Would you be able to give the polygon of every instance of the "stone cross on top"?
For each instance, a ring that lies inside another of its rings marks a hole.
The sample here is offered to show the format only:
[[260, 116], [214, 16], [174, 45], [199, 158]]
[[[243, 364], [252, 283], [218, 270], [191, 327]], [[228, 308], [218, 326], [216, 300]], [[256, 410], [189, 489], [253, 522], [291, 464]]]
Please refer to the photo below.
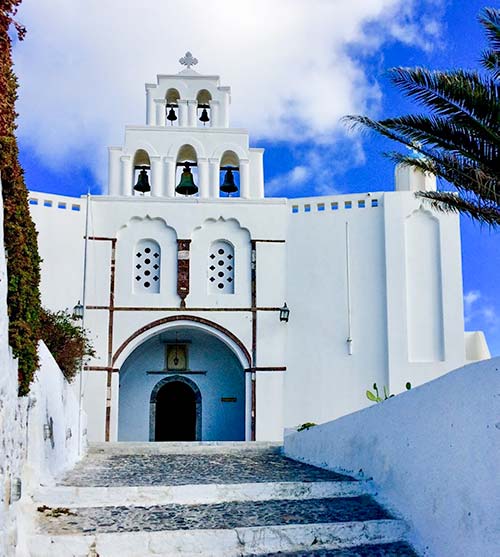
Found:
[[198, 60], [192, 56], [192, 53], [188, 51], [189, 52], [186, 52], [185, 56], [180, 58], [179, 61], [181, 64], [187, 66], [187, 70], [191, 68], [191, 66], [198, 64]]

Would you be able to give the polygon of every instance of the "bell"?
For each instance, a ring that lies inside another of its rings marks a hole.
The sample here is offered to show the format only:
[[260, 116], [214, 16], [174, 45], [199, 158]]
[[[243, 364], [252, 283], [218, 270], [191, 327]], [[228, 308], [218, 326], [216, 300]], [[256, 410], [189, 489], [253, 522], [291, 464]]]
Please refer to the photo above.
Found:
[[167, 115], [167, 120], [173, 122], [177, 120], [177, 116], [173, 107], [171, 107]]
[[134, 187], [134, 190], [139, 192], [144, 193], [151, 191], [151, 189], [148, 178], [148, 174], [144, 168], [140, 171], [137, 182]]
[[210, 120], [208, 113], [206, 108], [203, 108], [201, 115], [199, 119], [200, 121], [204, 123], [204, 124]]
[[187, 164], [183, 170], [180, 181], [175, 191], [182, 195], [192, 195], [198, 192], [198, 188], [195, 184], [193, 178], [190, 168]]
[[220, 188], [221, 191], [229, 194], [234, 193], [239, 190], [238, 189], [234, 181], [234, 177], [231, 169], [228, 169], [225, 175], [224, 180]]

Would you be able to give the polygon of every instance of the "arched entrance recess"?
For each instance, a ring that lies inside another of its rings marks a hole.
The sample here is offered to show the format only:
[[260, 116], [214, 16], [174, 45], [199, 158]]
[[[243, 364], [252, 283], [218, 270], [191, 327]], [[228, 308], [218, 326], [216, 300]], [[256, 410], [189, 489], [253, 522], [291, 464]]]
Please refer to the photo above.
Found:
[[150, 405], [150, 441], [200, 441], [202, 433], [202, 399], [200, 390], [195, 383], [186, 377], [175, 375], [160, 380], [155, 386], [151, 394]]
[[[234, 334], [218, 324], [193, 316], [173, 316], [154, 321], [138, 330], [122, 343], [114, 356], [114, 366], [120, 369], [118, 397], [118, 422], [117, 441], [140, 441], [155, 440], [155, 421], [152, 416], [153, 409], [156, 417], [158, 410], [158, 397], [162, 386], [177, 380], [179, 376], [188, 384], [193, 383], [199, 392], [198, 401], [198, 415], [203, 417], [196, 421], [197, 431], [194, 439], [212, 441], [251, 440], [251, 422], [252, 394], [251, 373], [244, 373], [250, 366], [248, 350]], [[174, 372], [165, 368], [165, 346], [177, 342], [187, 342], [189, 366], [186, 371]]]

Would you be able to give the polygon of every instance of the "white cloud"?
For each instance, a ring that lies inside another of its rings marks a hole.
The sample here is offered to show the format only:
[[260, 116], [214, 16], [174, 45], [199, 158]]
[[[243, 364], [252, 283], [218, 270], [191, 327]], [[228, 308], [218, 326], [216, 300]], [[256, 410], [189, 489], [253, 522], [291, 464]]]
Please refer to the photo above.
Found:
[[299, 165], [301, 166], [296, 166], [291, 170], [266, 182], [266, 194], [270, 196], [280, 195], [285, 191], [292, 193], [306, 181], [310, 175], [310, 167]]
[[465, 323], [470, 324], [474, 323], [479, 326], [491, 330], [496, 330], [500, 323], [500, 316], [498, 313], [496, 308], [490, 303], [488, 299], [485, 299], [479, 290], [471, 290], [464, 294], [464, 305]]
[[318, 144], [330, 144], [346, 132], [338, 121], [346, 113], [376, 112], [381, 94], [377, 84], [370, 81], [361, 61], [352, 53], [352, 47], [370, 52], [387, 40], [413, 41], [424, 48], [439, 32], [438, 21], [422, 12], [422, 0], [255, 0], [251, 1], [219, 0], [150, 0], [141, 2], [130, 0], [24, 0], [17, 18], [29, 29], [25, 41], [15, 46], [15, 69], [21, 84], [18, 106], [20, 139], [31, 147], [52, 167], [75, 159], [93, 168], [100, 180], [105, 176], [106, 145], [121, 143], [124, 124], [145, 122], [144, 82], [153, 82], [157, 73], [174, 73], [180, 70], [178, 58], [190, 49], [200, 61], [196, 69], [202, 73], [221, 74], [222, 83], [232, 86], [232, 125], [249, 127], [253, 140], [312, 141]]

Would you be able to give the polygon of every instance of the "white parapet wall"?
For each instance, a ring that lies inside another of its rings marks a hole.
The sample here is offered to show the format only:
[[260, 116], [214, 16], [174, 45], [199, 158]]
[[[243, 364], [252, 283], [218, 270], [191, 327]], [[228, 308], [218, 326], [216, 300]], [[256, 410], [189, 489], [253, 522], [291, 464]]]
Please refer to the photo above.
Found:
[[[86, 416], [83, 412], [79, 422], [79, 407], [76, 385], [69, 384], [47, 347], [41, 341], [39, 348], [40, 367], [36, 374], [30, 390], [29, 399], [27, 440], [28, 444], [27, 460], [24, 469], [24, 481], [34, 488], [39, 484], [51, 484], [64, 471], [72, 467], [86, 448]], [[79, 442], [79, 431], [82, 438]]]
[[462, 367], [426, 384], [371, 407], [299, 433], [291, 433], [285, 437], [285, 454], [292, 458], [329, 469], [351, 473], [358, 477], [372, 477], [381, 502], [398, 511], [411, 524], [413, 545], [424, 555], [435, 557], [475, 557], [498, 554], [500, 535], [500, 482], [498, 473], [500, 457], [500, 357]]

